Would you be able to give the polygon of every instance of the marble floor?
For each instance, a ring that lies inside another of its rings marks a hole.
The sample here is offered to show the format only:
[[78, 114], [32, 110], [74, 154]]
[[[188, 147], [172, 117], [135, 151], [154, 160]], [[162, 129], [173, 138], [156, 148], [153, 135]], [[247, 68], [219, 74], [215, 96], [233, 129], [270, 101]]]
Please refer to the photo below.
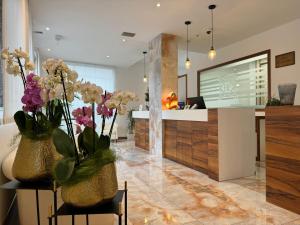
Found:
[[264, 168], [259, 168], [255, 176], [241, 179], [223, 182], [220, 183], [210, 179], [206, 175], [166, 159], [162, 159], [156, 156], [151, 155], [140, 149], [135, 148], [133, 142], [125, 141], [113, 145], [118, 155], [117, 169], [120, 187], [126, 179], [128, 183], [128, 205], [129, 225], [162, 225], [166, 224], [175, 225], [215, 225], [219, 224], [224, 225], [234, 224], [239, 225], [256, 225], [265, 224], [300, 225], [300, 215], [288, 211], [266, 202], [265, 193]]

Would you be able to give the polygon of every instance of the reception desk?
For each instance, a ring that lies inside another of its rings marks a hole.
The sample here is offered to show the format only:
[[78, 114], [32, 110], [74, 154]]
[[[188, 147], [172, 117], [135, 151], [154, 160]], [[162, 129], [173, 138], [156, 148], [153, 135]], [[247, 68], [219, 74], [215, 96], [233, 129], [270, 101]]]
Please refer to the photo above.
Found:
[[[235, 108], [223, 108], [221, 109], [187, 110], [167, 110], [162, 112], [163, 126], [163, 156], [167, 158], [207, 174], [210, 178], [220, 181], [254, 175], [255, 171], [256, 142], [255, 125], [255, 110], [247, 108], [233, 109]], [[133, 116], [136, 120], [136, 136], [136, 146], [140, 147], [140, 130], [150, 129], [148, 123], [144, 122], [148, 120], [149, 116], [148, 112], [139, 111], [133, 112]], [[145, 124], [143, 128], [140, 128], [140, 124]]]

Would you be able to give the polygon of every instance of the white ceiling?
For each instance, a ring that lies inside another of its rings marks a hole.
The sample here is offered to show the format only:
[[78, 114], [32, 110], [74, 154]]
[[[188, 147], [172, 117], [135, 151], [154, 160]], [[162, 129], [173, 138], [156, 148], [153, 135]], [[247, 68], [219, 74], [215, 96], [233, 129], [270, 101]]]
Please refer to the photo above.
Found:
[[[220, 48], [253, 35], [288, 22], [300, 17], [300, 0], [161, 0], [161, 8], [156, 7], [157, 0], [29, 0], [30, 4], [34, 31], [44, 31], [43, 35], [33, 34], [34, 46], [40, 48], [40, 54], [45, 57], [58, 57], [67, 60], [121, 67], [131, 65], [143, 57], [141, 52], [147, 48], [147, 43], [161, 32], [179, 35], [179, 48], [184, 49], [185, 43], [186, 28], [184, 24], [184, 20], [191, 20], [191, 51], [206, 52], [210, 44], [209, 38], [206, 32], [210, 26], [210, 13], [207, 7], [213, 3], [217, 5], [215, 12], [215, 47]], [[137, 35], [123, 44], [121, 37], [123, 31], [133, 32]], [[57, 33], [65, 38], [59, 42], [54, 39]], [[44, 27], [50, 27], [51, 31], [46, 31]], [[46, 50], [50, 48], [50, 53]], [[107, 54], [111, 58], [106, 58]]]

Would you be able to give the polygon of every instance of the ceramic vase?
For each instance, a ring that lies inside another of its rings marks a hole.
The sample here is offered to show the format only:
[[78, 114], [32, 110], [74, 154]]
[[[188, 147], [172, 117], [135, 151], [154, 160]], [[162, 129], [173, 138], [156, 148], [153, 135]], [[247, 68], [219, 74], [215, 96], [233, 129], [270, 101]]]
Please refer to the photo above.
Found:
[[14, 178], [22, 182], [35, 182], [39, 181], [50, 180], [52, 176], [52, 172], [54, 168], [55, 164], [62, 157], [56, 150], [51, 137], [41, 140], [35, 140], [25, 137], [27, 136], [22, 136], [19, 144], [15, 159], [13, 164], [12, 171]]
[[108, 201], [114, 198], [117, 193], [118, 189], [117, 176], [116, 171], [116, 167], [114, 163], [109, 163], [101, 168], [97, 173], [83, 181], [72, 185], [71, 184], [63, 185], [61, 190], [62, 196], [63, 201], [67, 204], [71, 205], [75, 207], [89, 207], [103, 203]]

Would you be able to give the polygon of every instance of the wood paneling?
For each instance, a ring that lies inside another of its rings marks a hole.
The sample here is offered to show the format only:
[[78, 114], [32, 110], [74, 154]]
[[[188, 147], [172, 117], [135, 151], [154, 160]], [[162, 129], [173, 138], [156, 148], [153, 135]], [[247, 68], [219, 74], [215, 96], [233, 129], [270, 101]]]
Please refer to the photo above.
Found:
[[168, 158], [177, 162], [205, 173], [207, 172], [207, 123], [205, 122], [186, 121], [164, 120], [164, 134], [163, 153], [164, 157]]
[[188, 165], [192, 165], [192, 145], [191, 141], [192, 137], [191, 125], [191, 121], [177, 121], [177, 159], [183, 163]]
[[145, 121], [145, 131], [144, 129], [145, 133], [145, 150], [149, 150], [150, 149], [149, 146], [149, 121], [147, 118]]
[[147, 119], [135, 119], [135, 143], [136, 147], [143, 148], [141, 149], [149, 150], [149, 123]]
[[208, 112], [208, 173], [209, 177], [218, 181], [219, 179], [219, 169], [218, 148], [218, 110], [216, 109], [209, 109]]
[[293, 211], [300, 214], [300, 106], [279, 106], [277, 107], [267, 107], [266, 112], [266, 180], [267, 190], [266, 188], [267, 201], [289, 210]]
[[196, 122], [192, 124], [192, 156], [193, 164], [194, 168], [202, 172], [207, 173], [208, 165], [208, 135], [207, 122]]
[[168, 120], [164, 121], [164, 149], [163, 154], [164, 152], [164, 157], [176, 160], [177, 156], [176, 154], [177, 144], [177, 122], [172, 120]]

